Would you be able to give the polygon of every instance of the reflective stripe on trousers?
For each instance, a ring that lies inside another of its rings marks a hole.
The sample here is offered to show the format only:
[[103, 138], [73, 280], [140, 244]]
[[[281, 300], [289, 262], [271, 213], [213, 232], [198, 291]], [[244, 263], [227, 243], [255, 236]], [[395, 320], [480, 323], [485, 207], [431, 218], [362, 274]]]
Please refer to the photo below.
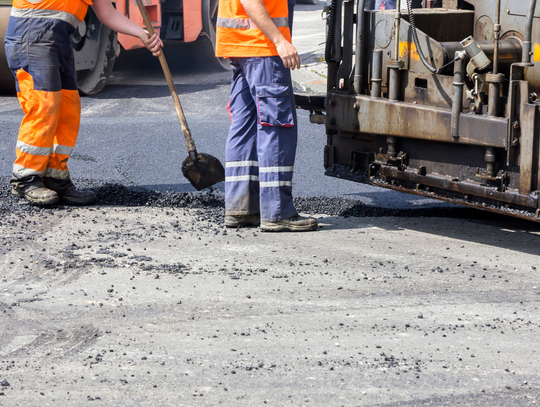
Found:
[[297, 214], [292, 201], [292, 180], [297, 141], [296, 116], [290, 71], [284, 67], [280, 57], [257, 57], [255, 58], [231, 58], [231, 64], [233, 77], [229, 105], [232, 121], [227, 141], [225, 169], [226, 173], [225, 196], [226, 214], [231, 215], [240, 215], [260, 213], [262, 221], [275, 221], [288, 218]]
[[77, 138], [80, 121], [80, 100], [77, 86], [73, 51], [69, 36], [74, 29], [65, 21], [35, 18], [20, 18], [11, 16], [6, 36], [6, 54], [9, 66], [16, 78], [17, 94], [22, 108], [25, 114], [20, 127], [13, 170], [14, 177], [18, 179], [35, 176], [65, 179], [70, 178], [67, 162]]

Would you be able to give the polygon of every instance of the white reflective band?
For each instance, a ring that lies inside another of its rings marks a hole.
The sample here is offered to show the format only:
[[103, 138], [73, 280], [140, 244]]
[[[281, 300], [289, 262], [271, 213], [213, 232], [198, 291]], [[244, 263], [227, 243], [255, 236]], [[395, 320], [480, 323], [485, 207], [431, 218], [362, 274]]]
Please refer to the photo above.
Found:
[[292, 166], [279, 166], [275, 167], [260, 167], [259, 172], [262, 173], [284, 172], [293, 172], [294, 167]]
[[58, 179], [68, 179], [70, 178], [70, 174], [68, 170], [59, 170], [51, 168], [47, 168], [45, 175], [46, 177], [50, 177]]
[[[237, 29], [251, 29], [258, 28], [254, 22], [250, 19], [232, 18], [218, 17], [217, 22], [217, 27]], [[271, 19], [277, 27], [289, 27], [289, 21], [288, 17], [276, 17]]]
[[70, 24], [76, 28], [81, 22], [72, 14], [61, 11], [52, 10], [30, 9], [20, 9], [12, 6], [11, 12], [11, 16], [22, 18], [35, 18], [54, 19], [64, 21]]
[[240, 176], [226, 176], [225, 178], [225, 182], [229, 182], [248, 181], [258, 181], [259, 179], [259, 177], [254, 175], [244, 175]]
[[259, 165], [258, 161], [235, 161], [233, 162], [226, 162], [226, 168], [239, 167], [258, 167]]
[[63, 155], [70, 155], [73, 149], [73, 147], [66, 146], [62, 145], [56, 145], [56, 143], [53, 147], [53, 153]]
[[20, 177], [23, 177], [35, 175], [39, 175], [41, 176], [45, 174], [45, 171], [37, 171], [30, 169], [14, 164], [13, 167], [13, 173]]
[[52, 150], [52, 148], [43, 148], [32, 146], [23, 142], [19, 140], [18, 139], [16, 146], [16, 148], [22, 152], [33, 155], [42, 156], [49, 156]]
[[286, 186], [292, 186], [292, 181], [271, 181], [269, 182], [260, 182], [260, 187], [263, 188]]

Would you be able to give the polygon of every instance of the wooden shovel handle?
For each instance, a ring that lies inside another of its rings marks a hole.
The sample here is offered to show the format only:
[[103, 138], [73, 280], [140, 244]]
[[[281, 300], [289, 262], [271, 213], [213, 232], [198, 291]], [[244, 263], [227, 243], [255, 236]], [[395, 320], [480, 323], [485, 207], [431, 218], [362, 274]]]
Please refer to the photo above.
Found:
[[[182, 129], [185, 140], [186, 146], [188, 152], [195, 152], [196, 148], [181, 105], [171, 74], [162, 49], [158, 57], [167, 82], [169, 87], [176, 110]], [[153, 27], [145, 8], [141, 0], [135, 0], [138, 6], [147, 30], [151, 36], [154, 35]]]

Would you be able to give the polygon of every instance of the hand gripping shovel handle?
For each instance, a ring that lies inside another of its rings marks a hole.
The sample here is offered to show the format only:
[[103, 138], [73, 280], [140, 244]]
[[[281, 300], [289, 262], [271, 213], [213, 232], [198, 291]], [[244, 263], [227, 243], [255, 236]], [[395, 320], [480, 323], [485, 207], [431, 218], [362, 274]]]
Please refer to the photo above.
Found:
[[[163, 51], [163, 49], [158, 57], [167, 82], [169, 87], [176, 110], [182, 129], [185, 140], [187, 150], [191, 158], [197, 161], [197, 156], [195, 144], [192, 138], [190, 129], [189, 128], [181, 105], [179, 99], [169, 68], [164, 55]], [[153, 27], [145, 8], [141, 0], [135, 0], [138, 6], [147, 30], [151, 36], [154, 35]]]

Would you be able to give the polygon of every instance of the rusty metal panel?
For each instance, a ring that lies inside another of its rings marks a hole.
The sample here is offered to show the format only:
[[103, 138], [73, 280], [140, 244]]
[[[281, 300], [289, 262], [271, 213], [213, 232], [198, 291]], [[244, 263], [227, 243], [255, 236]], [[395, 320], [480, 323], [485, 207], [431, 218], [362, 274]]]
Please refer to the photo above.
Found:
[[[475, 12], [468, 10], [429, 9], [414, 9], [414, 15], [417, 28], [430, 37], [440, 42], [455, 41], [460, 41], [473, 34], [475, 21], [474, 20]], [[408, 16], [404, 16], [404, 17], [408, 25]]]
[[[513, 36], [523, 40], [527, 23], [526, 18], [527, 10], [530, 4], [529, 0], [501, 0], [501, 13], [502, 39], [506, 39]], [[467, 3], [471, 3], [475, 9], [475, 25], [481, 24], [482, 21], [486, 22], [486, 16], [495, 22], [495, 0], [467, 0]], [[540, 93], [540, 64], [536, 63], [534, 67], [528, 68], [525, 73], [525, 79], [529, 82], [529, 86], [532, 92]], [[540, 25], [537, 18], [540, 17], [540, 3], [538, 1], [535, 16], [538, 17], [534, 20], [532, 38], [533, 48], [536, 52], [534, 54], [534, 62], [540, 62], [540, 46], [536, 47], [534, 45], [540, 45]], [[481, 39], [478, 29], [475, 34], [477, 39]]]
[[451, 121], [451, 110], [400, 102], [393, 102], [386, 99], [360, 96], [333, 94], [329, 93], [329, 99], [327, 129], [338, 131], [356, 132], [403, 137], [452, 143], [457, 143], [505, 148], [507, 144], [507, 133], [508, 123], [507, 119], [468, 114], [462, 114], [460, 120], [460, 138], [456, 141], [452, 136], [450, 125]]
[[[507, 13], [511, 15], [526, 16], [527, 14], [530, 2], [523, 0], [515, 0], [510, 2], [508, 5]], [[540, 18], [540, 3], [537, 3], [535, 13], [535, 17]]]
[[[415, 102], [424, 105], [440, 107], [451, 108], [452, 104], [452, 99], [454, 91], [453, 81], [453, 77], [441, 75], [431, 75], [423, 73], [419, 73], [412, 71], [405, 71], [402, 76], [403, 80], [404, 92], [406, 102]], [[464, 91], [464, 95], [463, 104], [467, 104], [466, 95]]]
[[532, 190], [533, 168], [534, 152], [535, 138], [537, 135], [535, 128], [538, 110], [536, 105], [529, 104], [525, 104], [523, 110], [521, 121], [521, 126], [520, 159], [520, 180], [519, 189], [521, 194], [529, 194]]
[[483, 186], [479, 184], [465, 181], [461, 182], [455, 181], [446, 177], [434, 174], [430, 174], [423, 176], [414, 171], [405, 170], [400, 172], [397, 168], [390, 166], [381, 166], [380, 173], [384, 176], [411, 182], [416, 184], [425, 185], [447, 190], [498, 201], [522, 206], [536, 208], [538, 204], [538, 197], [526, 194], [509, 191], [502, 192], [495, 189]]
[[[513, 80], [512, 75], [509, 87], [509, 93], [507, 109], [508, 125], [508, 138], [507, 165], [517, 165], [517, 160], [518, 148], [520, 140], [521, 130], [521, 126], [520, 122], [524, 106], [528, 103], [529, 97], [529, 85], [527, 81], [519, 80]], [[514, 70], [515, 78], [521, 78], [523, 70], [518, 68]]]

